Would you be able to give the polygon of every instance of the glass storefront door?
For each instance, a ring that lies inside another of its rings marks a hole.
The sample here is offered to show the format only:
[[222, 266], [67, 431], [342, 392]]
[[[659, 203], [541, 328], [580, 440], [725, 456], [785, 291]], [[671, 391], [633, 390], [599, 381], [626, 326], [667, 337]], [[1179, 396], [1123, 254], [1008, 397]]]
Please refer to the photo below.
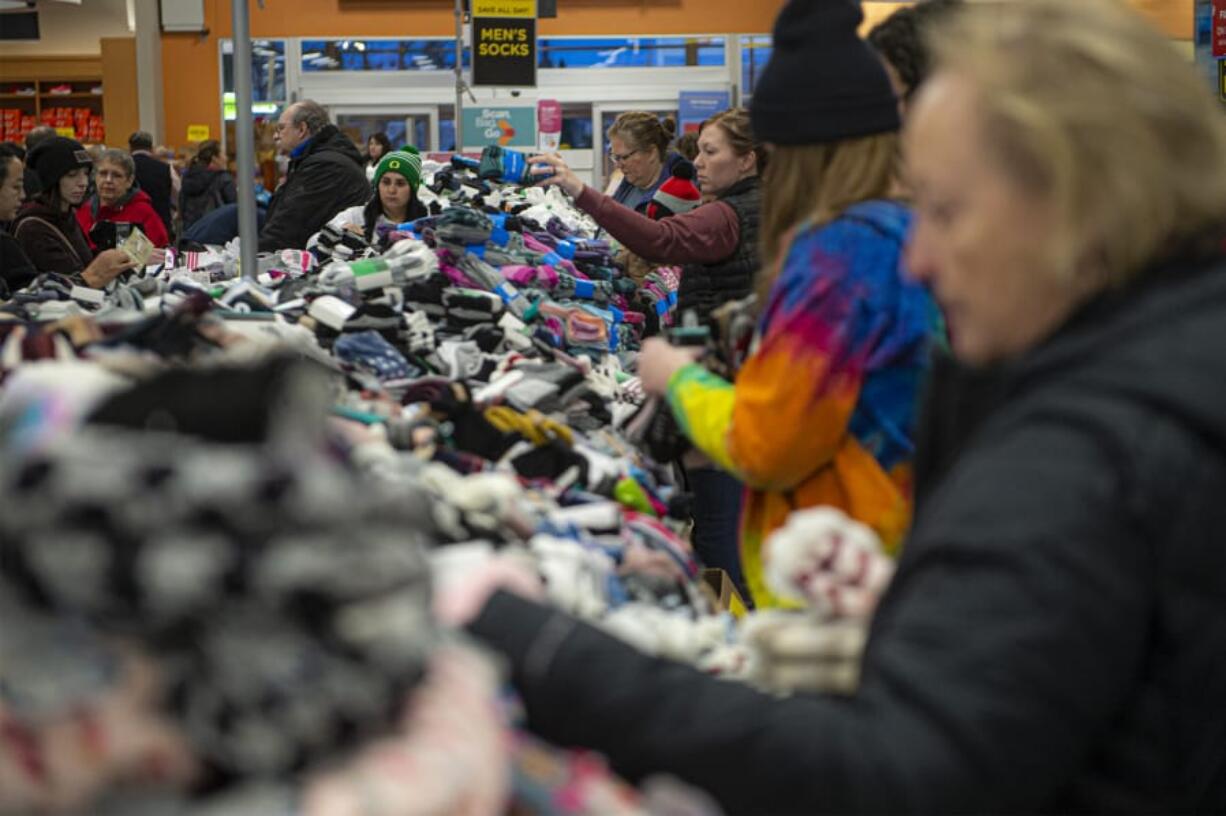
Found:
[[388, 109], [366, 110], [334, 107], [332, 111], [337, 127], [352, 139], [364, 153], [367, 141], [373, 133], [382, 132], [386, 134], [394, 147], [410, 144], [416, 147], [423, 153], [439, 149], [438, 140], [438, 111], [436, 107], [392, 110]]

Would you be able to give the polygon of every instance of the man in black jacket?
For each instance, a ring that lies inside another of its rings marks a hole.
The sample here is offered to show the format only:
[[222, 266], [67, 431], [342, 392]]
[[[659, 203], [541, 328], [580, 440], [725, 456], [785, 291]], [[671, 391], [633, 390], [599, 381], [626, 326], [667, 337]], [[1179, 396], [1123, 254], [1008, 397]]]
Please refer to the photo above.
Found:
[[174, 235], [172, 209], [172, 203], [177, 196], [177, 176], [173, 168], [166, 162], [154, 156], [152, 136], [148, 132], [136, 131], [129, 138], [129, 147], [136, 169], [135, 175], [139, 187], [151, 198], [153, 207], [166, 227], [168, 235]]
[[373, 193], [366, 179], [362, 158], [355, 146], [329, 121], [327, 111], [315, 101], [305, 100], [289, 106], [279, 118], [276, 137], [278, 148], [290, 157], [289, 171], [285, 182], [272, 197], [264, 226], [260, 232], [259, 247], [260, 251], [273, 251], [285, 248], [305, 248], [308, 239], [342, 209], [366, 203]]

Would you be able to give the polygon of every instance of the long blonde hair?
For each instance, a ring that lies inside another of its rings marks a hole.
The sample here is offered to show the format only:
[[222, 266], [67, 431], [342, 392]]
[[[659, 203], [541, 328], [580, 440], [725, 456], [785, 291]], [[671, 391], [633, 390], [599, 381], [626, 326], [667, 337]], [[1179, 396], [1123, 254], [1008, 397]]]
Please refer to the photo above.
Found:
[[1163, 253], [1226, 223], [1226, 119], [1191, 65], [1148, 22], [1119, 3], [1100, 0], [1031, 0], [964, 9], [930, 32], [938, 69], [969, 79], [977, 88], [985, 138], [1000, 167], [1020, 188], [1038, 197], [1052, 210], [1059, 227], [1046, 243], [1054, 268], [1071, 281], [1086, 276], [1103, 277], [1108, 284], [1122, 283]]
[[763, 181], [763, 203], [760, 233], [762, 266], [757, 283], [759, 302], [764, 304], [766, 295], [775, 279], [788, 236], [795, 227], [806, 222], [824, 223], [836, 218], [849, 207], [859, 202], [887, 197], [894, 178], [899, 141], [898, 134], [890, 132], [829, 143], [806, 145], [780, 145], [773, 148]]

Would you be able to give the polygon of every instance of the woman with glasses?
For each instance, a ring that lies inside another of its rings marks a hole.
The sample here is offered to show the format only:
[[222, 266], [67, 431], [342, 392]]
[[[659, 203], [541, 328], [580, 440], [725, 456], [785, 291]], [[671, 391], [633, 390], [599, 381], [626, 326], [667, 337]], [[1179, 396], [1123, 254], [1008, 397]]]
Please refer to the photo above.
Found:
[[[849, 696], [798, 694], [782, 699], [647, 655], [587, 625], [503, 591], [481, 605], [448, 598], [438, 607], [469, 614], [471, 631], [506, 655], [531, 729], [558, 743], [595, 749], [632, 780], [667, 773], [709, 790], [729, 814], [982, 813], [1226, 813], [1226, 555], [1221, 532], [1226, 523], [1226, 256], [1226, 125], [1214, 97], [1188, 61], [1127, 4], [1104, 0], [969, 3], [934, 31], [937, 68], [910, 109], [905, 149], [916, 214], [906, 258], [911, 275], [930, 286], [950, 321], [953, 352], [934, 372], [916, 461], [917, 510], [897, 571], [875, 613], [856, 692]], [[797, 13], [853, 6], [850, 0], [794, 0], [779, 19], [772, 63], [789, 31], [799, 32], [796, 62], [832, 92], [849, 90], [847, 73], [814, 71], [827, 49], [796, 22]], [[883, 111], [895, 107], [881, 76]]]
[[[716, 115], [703, 124], [699, 137], [699, 154], [695, 162], [699, 186], [708, 204], [655, 221], [586, 186], [558, 155], [536, 156], [531, 162], [548, 165], [553, 173], [541, 183], [559, 186], [605, 230], [631, 252], [652, 263], [683, 266], [678, 299], [678, 314], [693, 313], [704, 323], [717, 306], [749, 295], [758, 267], [759, 174], [765, 166], [765, 150], [752, 134], [747, 110], [733, 109]], [[706, 565], [726, 570], [745, 596], [737, 549], [742, 486], [735, 477], [711, 465], [704, 455], [683, 462], [689, 487], [694, 496], [694, 547]], [[616, 154], [620, 165], [632, 160], [625, 154]], [[614, 136], [614, 151], [621, 149], [621, 136]]]
[[37, 174], [43, 191], [20, 207], [11, 232], [37, 271], [59, 274], [90, 287], [102, 288], [134, 264], [122, 250], [110, 249], [95, 254], [74, 214], [86, 197], [92, 161], [82, 145], [75, 140], [56, 136], [39, 143], [29, 156], [30, 165]]
[[661, 119], [651, 112], [631, 111], [620, 114], [608, 132], [610, 143], [609, 156], [622, 178], [612, 197], [614, 201], [638, 212], [643, 212], [660, 186], [671, 176], [676, 165], [687, 160], [670, 147], [677, 127], [671, 116]]
[[135, 164], [129, 153], [117, 149], [102, 150], [96, 163], [94, 176], [97, 189], [76, 212], [76, 217], [93, 250], [113, 248], [125, 240], [134, 226], [140, 229], [156, 248], [165, 248], [169, 242], [167, 231], [149, 196], [135, 184]]

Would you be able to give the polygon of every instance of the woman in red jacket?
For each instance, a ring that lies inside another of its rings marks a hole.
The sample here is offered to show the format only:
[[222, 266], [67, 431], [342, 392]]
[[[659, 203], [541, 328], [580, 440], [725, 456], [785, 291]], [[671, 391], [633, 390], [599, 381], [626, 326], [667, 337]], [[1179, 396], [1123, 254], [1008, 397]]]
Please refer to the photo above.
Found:
[[165, 248], [170, 240], [164, 224], [153, 207], [152, 201], [146, 193], [135, 186], [135, 168], [133, 160], [127, 152], [115, 148], [103, 151], [95, 166], [96, 193], [77, 209], [76, 216], [93, 249], [97, 251], [118, 246], [127, 238], [132, 226], [138, 227], [157, 248]]

